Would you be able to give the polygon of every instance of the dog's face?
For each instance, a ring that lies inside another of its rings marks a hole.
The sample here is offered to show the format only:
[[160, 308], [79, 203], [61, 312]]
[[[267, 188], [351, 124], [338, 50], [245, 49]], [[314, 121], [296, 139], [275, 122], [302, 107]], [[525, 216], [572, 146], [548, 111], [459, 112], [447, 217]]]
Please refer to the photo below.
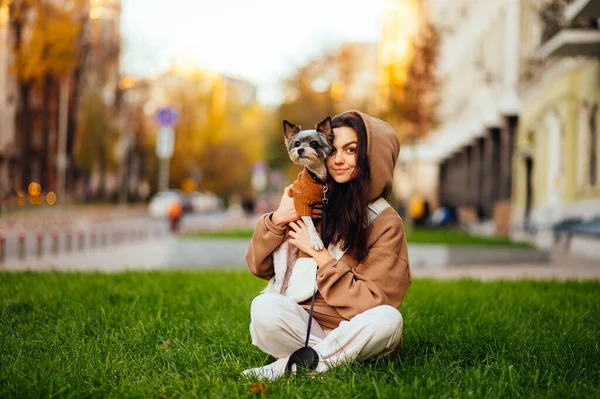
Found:
[[301, 130], [301, 127], [293, 124], [284, 119], [283, 123], [285, 143], [290, 159], [296, 164], [309, 167], [315, 167], [323, 164], [332, 148], [331, 143], [332, 135], [331, 120], [328, 116], [325, 120], [317, 124], [314, 130]]

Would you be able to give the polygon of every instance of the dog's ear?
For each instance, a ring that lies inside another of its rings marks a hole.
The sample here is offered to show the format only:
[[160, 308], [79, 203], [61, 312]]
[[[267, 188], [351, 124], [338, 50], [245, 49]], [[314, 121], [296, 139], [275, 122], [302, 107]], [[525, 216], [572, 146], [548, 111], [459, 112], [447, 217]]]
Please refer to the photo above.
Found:
[[334, 139], [333, 138], [333, 134], [331, 126], [331, 119], [328, 115], [326, 118], [315, 126], [315, 130], [324, 134], [330, 140]]
[[284, 135], [287, 140], [288, 140], [300, 131], [300, 126], [297, 126], [291, 123], [286, 120], [283, 121]]

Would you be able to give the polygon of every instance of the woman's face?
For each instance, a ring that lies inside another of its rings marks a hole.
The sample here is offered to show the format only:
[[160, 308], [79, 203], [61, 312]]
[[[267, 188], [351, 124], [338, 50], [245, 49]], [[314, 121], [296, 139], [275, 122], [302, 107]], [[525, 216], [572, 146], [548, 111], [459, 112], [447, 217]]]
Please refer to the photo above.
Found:
[[326, 161], [328, 172], [337, 183], [345, 183], [351, 180], [356, 176], [357, 152], [357, 135], [354, 129], [344, 126], [333, 129], [334, 135], [333, 148]]

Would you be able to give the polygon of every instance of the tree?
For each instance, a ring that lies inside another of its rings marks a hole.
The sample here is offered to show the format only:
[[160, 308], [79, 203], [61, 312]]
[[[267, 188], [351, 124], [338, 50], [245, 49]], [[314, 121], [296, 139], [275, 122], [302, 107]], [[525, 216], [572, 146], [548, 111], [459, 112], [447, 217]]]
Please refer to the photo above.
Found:
[[14, 62], [13, 69], [16, 74], [20, 100], [19, 113], [21, 181], [21, 186], [26, 187], [31, 179], [32, 144], [32, 119], [30, 99], [31, 92], [38, 86], [42, 87], [44, 100], [42, 120], [43, 145], [41, 159], [42, 169], [48, 166], [49, 140], [49, 108], [52, 77], [66, 76], [72, 72], [77, 62], [77, 39], [81, 28], [78, 19], [83, 0], [74, 3], [71, 9], [61, 7], [54, 2], [38, 0], [12, 0], [9, 7], [10, 25], [14, 35], [13, 48]]
[[405, 80], [400, 82], [392, 78], [387, 114], [384, 116], [396, 122], [398, 131], [401, 140], [412, 145], [429, 134], [438, 125], [437, 108], [439, 101], [439, 84], [436, 74], [436, 70], [439, 47], [439, 37], [434, 25], [426, 24], [420, 31], [412, 42], [412, 54], [408, 63]]
[[252, 163], [248, 157], [244, 152], [242, 143], [230, 140], [226, 140], [214, 143], [207, 143], [198, 160], [198, 165], [202, 173], [202, 189], [216, 194], [224, 198], [228, 198], [236, 193], [245, 192], [250, 191], [251, 169]]

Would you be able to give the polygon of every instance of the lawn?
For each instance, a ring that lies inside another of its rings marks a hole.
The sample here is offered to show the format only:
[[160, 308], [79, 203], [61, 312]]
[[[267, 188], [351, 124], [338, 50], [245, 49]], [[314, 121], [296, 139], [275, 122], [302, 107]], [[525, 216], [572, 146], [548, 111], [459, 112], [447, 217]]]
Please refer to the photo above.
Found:
[[[415, 244], [443, 244], [461, 246], [505, 246], [523, 248], [534, 248], [532, 244], [524, 242], [518, 242], [502, 237], [492, 237], [478, 236], [456, 229], [430, 228], [415, 228], [407, 238], [408, 242]], [[208, 231], [189, 233], [184, 236], [198, 238], [243, 238], [250, 239], [253, 233], [253, 229], [248, 228], [246, 229], [237, 229]]]
[[[148, 398], [199, 397], [256, 397], [249, 389], [253, 381], [239, 377], [243, 369], [264, 364], [270, 360], [251, 344], [248, 329], [250, 301], [265, 283], [240, 270], [199, 272], [153, 272], [110, 274], [0, 273], [0, 398], [63, 397], [137, 397]], [[401, 358], [391, 362], [383, 361], [348, 365], [333, 369], [318, 379], [286, 378], [268, 383], [264, 397], [332, 398], [419, 397], [491, 397], [598, 397], [600, 393], [600, 282], [496, 282], [415, 280], [401, 308], [405, 320], [404, 351]]]

